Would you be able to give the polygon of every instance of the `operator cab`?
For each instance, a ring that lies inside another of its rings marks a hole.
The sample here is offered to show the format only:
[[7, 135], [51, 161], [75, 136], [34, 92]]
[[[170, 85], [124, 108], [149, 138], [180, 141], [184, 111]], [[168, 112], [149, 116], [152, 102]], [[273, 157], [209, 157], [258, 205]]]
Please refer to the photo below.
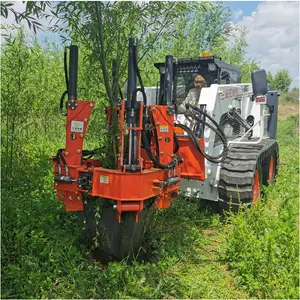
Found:
[[[204, 56], [196, 58], [186, 58], [174, 60], [173, 67], [173, 97], [172, 101], [174, 105], [180, 104], [186, 97], [190, 89], [194, 88], [194, 76], [199, 74], [205, 79], [207, 88], [212, 84], [226, 84], [241, 83], [241, 73], [239, 68], [223, 62], [220, 57], [214, 56]], [[163, 97], [165, 77], [165, 63], [155, 63], [154, 66], [160, 71], [160, 81], [157, 86], [156, 95], [156, 104], [162, 105], [163, 101]]]

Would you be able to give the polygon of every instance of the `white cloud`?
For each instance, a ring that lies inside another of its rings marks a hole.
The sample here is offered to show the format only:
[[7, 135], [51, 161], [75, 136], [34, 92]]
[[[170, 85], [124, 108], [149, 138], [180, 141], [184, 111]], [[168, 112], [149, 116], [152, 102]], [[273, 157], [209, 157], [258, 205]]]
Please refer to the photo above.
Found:
[[274, 75], [279, 69], [287, 68], [293, 80], [291, 86], [292, 87], [299, 86], [299, 2], [294, 2], [290, 1], [284, 2], [271, 2], [264, 2], [258, 5], [256, 11], [251, 14], [251, 16], [244, 17], [238, 24], [243, 25], [247, 28], [248, 32], [246, 40], [248, 44], [247, 54], [250, 59], [260, 62], [261, 67], [269, 71]]
[[238, 20], [243, 14], [244, 13], [242, 9], [237, 9], [232, 12], [232, 16], [234, 20]]

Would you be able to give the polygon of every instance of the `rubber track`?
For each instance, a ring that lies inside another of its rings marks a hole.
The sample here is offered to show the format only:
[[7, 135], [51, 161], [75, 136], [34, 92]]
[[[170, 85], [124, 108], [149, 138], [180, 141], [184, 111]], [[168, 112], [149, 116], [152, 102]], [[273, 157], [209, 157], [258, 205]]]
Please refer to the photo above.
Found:
[[237, 207], [242, 204], [246, 204], [250, 205], [252, 201], [252, 188], [254, 181], [254, 175], [256, 168], [261, 169], [261, 176], [263, 176], [262, 168], [266, 166], [266, 163], [272, 154], [276, 154], [278, 159], [278, 145], [276, 141], [272, 139], [266, 139], [255, 145], [235, 145], [230, 148], [226, 158], [221, 165], [219, 188], [219, 193], [220, 203], [227, 205], [231, 204], [232, 208]]

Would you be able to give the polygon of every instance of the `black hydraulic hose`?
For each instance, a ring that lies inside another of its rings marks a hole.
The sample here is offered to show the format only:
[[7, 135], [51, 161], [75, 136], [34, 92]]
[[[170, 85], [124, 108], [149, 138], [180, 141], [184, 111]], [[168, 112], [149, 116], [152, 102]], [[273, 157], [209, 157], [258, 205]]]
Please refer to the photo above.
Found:
[[149, 157], [154, 164], [154, 167], [158, 167], [162, 169], [171, 169], [175, 167], [177, 163], [178, 162], [182, 161], [182, 157], [178, 155], [169, 163], [167, 164], [162, 164], [156, 159], [151, 151], [149, 143], [146, 135], [143, 129], [142, 138], [143, 144], [146, 151]]
[[211, 162], [215, 163], [219, 163], [225, 160], [227, 153], [227, 151], [222, 150], [222, 154], [221, 158], [220, 155], [216, 156], [213, 156], [209, 155], [202, 149], [197, 137], [196, 136], [192, 130], [187, 126], [182, 124], [175, 124], [175, 127], [178, 127], [182, 129], [187, 132], [188, 135], [191, 139], [193, 143], [196, 148], [205, 158]]
[[199, 113], [203, 115], [209, 119], [216, 127], [221, 132], [224, 134], [222, 129], [219, 125], [210, 115], [205, 112], [200, 110], [201, 109], [197, 107], [187, 103], [186, 106], [186, 108], [191, 108], [195, 110]]
[[146, 108], [147, 104], [147, 100], [145, 91], [144, 87], [140, 73], [140, 71], [138, 67], [137, 55], [135, 55], [136, 49], [136, 47], [134, 47], [133, 50], [133, 55], [134, 59], [133, 59], [135, 70], [136, 68], [136, 73], [140, 84], [140, 88], [135, 90], [134, 92], [136, 91], [137, 94], [137, 92], [136, 90], [138, 90], [142, 92], [143, 96], [143, 101]]
[[[207, 119], [209, 119], [216, 128], [214, 128], [208, 123], [200, 119], [194, 114], [191, 116], [193, 117], [198, 121], [203, 124], [206, 125], [215, 132], [217, 133], [217, 134], [224, 143], [226, 142], [226, 148], [227, 146], [227, 138], [223, 130], [220, 126], [210, 115], [205, 112], [200, 110], [198, 107], [189, 104], [185, 104], [187, 108], [191, 108], [195, 110], [200, 114], [204, 115]], [[223, 138], [221, 136], [222, 134]]]
[[60, 160], [61, 160], [66, 170], [67, 168], [67, 164], [65, 159], [62, 153], [63, 150], [66, 150], [64, 149], [59, 149], [57, 152], [56, 156], [56, 160], [59, 165], [60, 165]]
[[[225, 148], [227, 148], [227, 139], [223, 132], [218, 129], [219, 128], [214, 128], [213, 126], [199, 118], [195, 115], [191, 113], [189, 114], [185, 113], [187, 114], [184, 115], [192, 117], [195, 120], [210, 128], [212, 130], [218, 135], [224, 145]], [[223, 154], [220, 154], [220, 158], [222, 155]]]
[[68, 77], [68, 73], [67, 58], [67, 46], [64, 51], [64, 66], [65, 80], [66, 86], [68, 90], [69, 81]]
[[68, 94], [68, 89], [69, 83], [68, 74], [67, 57], [67, 47], [65, 47], [64, 54], [64, 71], [65, 77], [66, 89], [63, 93], [60, 100], [60, 113], [63, 113], [63, 103], [64, 99]]
[[208, 127], [217, 134], [222, 142], [223, 146], [223, 151], [218, 155], [213, 157], [211, 156], [213, 160], [219, 159], [224, 157], [224, 159], [226, 158], [228, 151], [227, 143], [227, 139], [223, 132], [213, 127], [208, 123], [200, 119], [195, 116], [195, 120], [196, 120]]
[[150, 122], [151, 123], [152, 123], [154, 130], [153, 129], [154, 138], [156, 149], [156, 157], [159, 162], [159, 148], [158, 137], [156, 128], [154, 124], [155, 123], [154, 121], [153, 114], [149, 111], [148, 110], [148, 115]]
[[179, 149], [180, 148], [178, 139], [175, 132], [174, 133], [174, 138], [175, 144], [174, 153], [177, 153]]
[[63, 113], [63, 104], [65, 96], [68, 94], [68, 90], [64, 91], [61, 97], [60, 102], [60, 113]]
[[82, 156], [88, 156], [96, 154], [97, 151], [101, 151], [101, 148], [95, 148], [97, 149], [89, 150], [82, 150]]
[[201, 147], [197, 138], [194, 132], [188, 127], [182, 124], [175, 124], [175, 126], [179, 127], [186, 131], [188, 135], [191, 139], [193, 143], [200, 153], [207, 159], [212, 162], [217, 163], [224, 161], [226, 157], [228, 152], [227, 141], [226, 135], [224, 133], [222, 129], [216, 121], [210, 116], [205, 112], [201, 111], [198, 107], [188, 104], [186, 104], [186, 108], [188, 109], [190, 108], [194, 109], [197, 113], [201, 114], [211, 121], [211, 122], [215, 127], [205, 121], [201, 119], [195, 114], [189, 111], [186, 115], [191, 117], [195, 120], [201, 123], [205, 126], [206, 126], [212, 130], [218, 135], [222, 142], [223, 146], [223, 150], [219, 155], [215, 156], [208, 155]]

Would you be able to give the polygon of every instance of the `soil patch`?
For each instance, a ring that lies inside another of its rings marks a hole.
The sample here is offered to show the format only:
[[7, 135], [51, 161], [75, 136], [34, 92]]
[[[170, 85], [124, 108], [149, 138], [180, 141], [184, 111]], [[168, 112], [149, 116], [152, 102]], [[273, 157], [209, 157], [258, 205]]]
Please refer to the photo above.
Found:
[[294, 103], [290, 104], [279, 104], [278, 107], [278, 119], [280, 120], [284, 120], [288, 118], [290, 116], [298, 115], [299, 113], [299, 104], [297, 103]]

